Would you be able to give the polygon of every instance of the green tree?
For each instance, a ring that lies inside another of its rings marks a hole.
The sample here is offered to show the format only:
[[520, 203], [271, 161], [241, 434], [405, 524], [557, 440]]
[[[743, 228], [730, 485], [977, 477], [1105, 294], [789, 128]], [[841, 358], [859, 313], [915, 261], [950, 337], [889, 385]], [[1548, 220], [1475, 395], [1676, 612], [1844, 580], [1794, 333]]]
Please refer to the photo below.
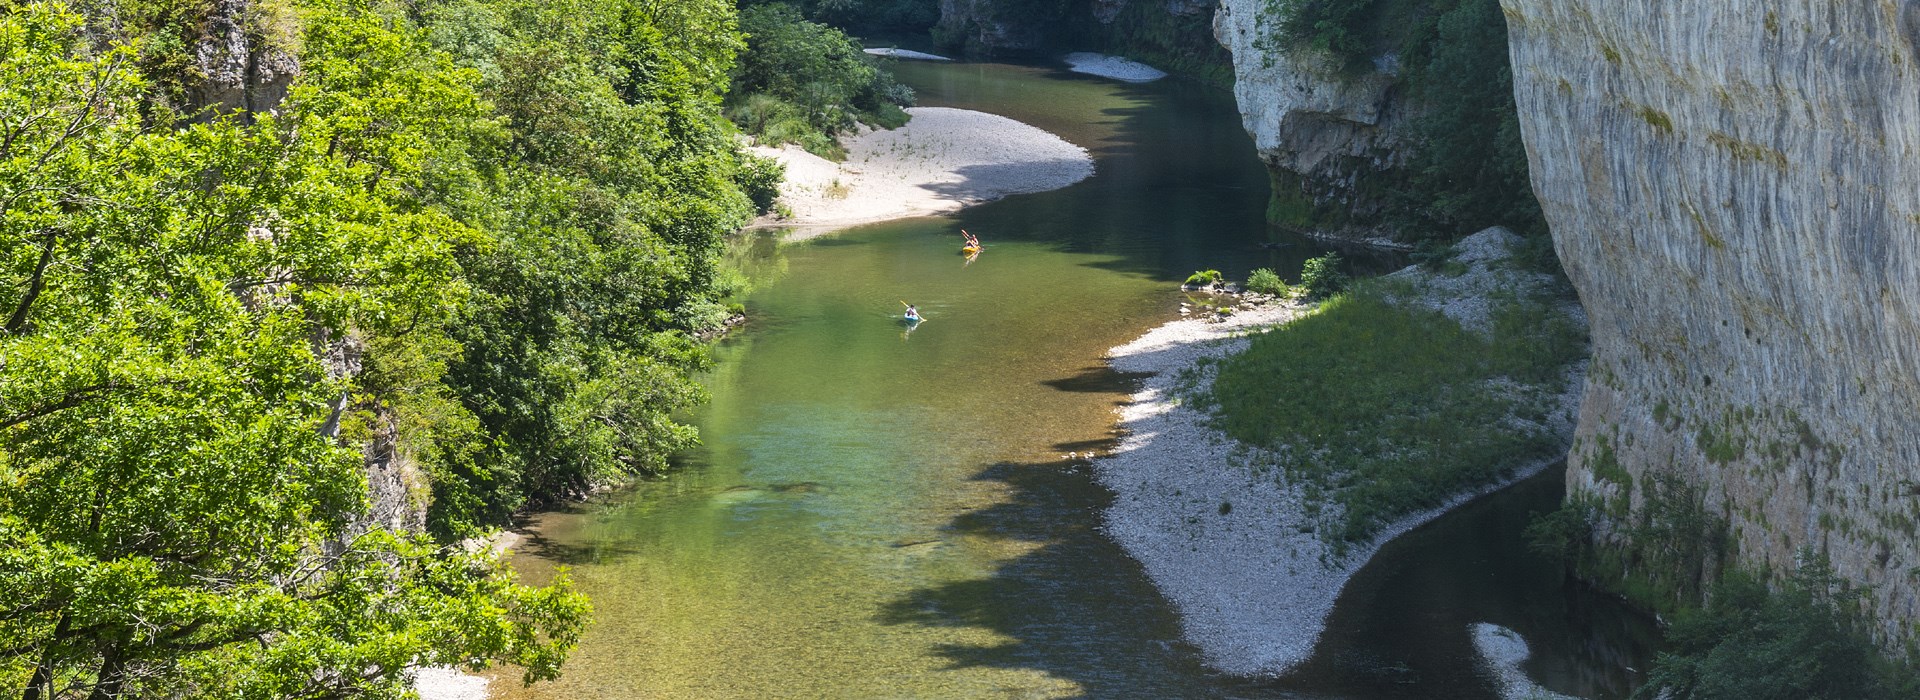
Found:
[[[0, 233], [0, 307], [8, 311], [0, 342], [0, 686], [25, 698], [153, 696], [234, 697], [403, 697], [406, 669], [422, 664], [520, 663], [530, 679], [552, 677], [587, 613], [563, 577], [548, 588], [527, 588], [485, 557], [438, 548], [424, 538], [355, 522], [367, 509], [361, 438], [343, 430], [379, 402], [345, 365], [355, 338], [395, 339], [436, 326], [465, 296], [453, 249], [474, 243], [473, 231], [417, 197], [439, 152], [427, 127], [477, 101], [416, 104], [425, 72], [387, 82], [371, 74], [350, 78], [323, 59], [280, 116], [257, 114], [251, 127], [226, 118], [180, 128], [141, 120], [148, 82], [124, 41], [98, 48], [75, 15], [56, 3], [33, 2], [0, 15]], [[320, 25], [349, 28], [354, 52], [374, 60], [419, 48], [361, 5], [316, 7]]]
[[812, 152], [838, 157], [839, 149], [831, 138], [864, 123], [893, 129], [908, 120], [902, 107], [912, 104], [914, 94], [873, 63], [855, 42], [835, 28], [805, 20], [797, 7], [783, 3], [749, 6], [741, 12], [741, 28], [747, 33], [747, 46], [733, 75], [729, 106], [731, 118], [745, 130], [770, 141], [798, 143]]
[[1409, 80], [1429, 107], [1415, 126], [1417, 147], [1409, 167], [1413, 172], [1411, 194], [1421, 228], [1447, 238], [1466, 235], [1494, 225], [1504, 225], [1528, 235], [1545, 236], [1544, 217], [1533, 193], [1513, 95], [1506, 23], [1497, 0], [1463, 0], [1437, 18], [1433, 35]]
[[457, 42], [443, 47], [482, 78], [477, 85], [504, 127], [497, 141], [480, 139], [476, 190], [448, 202], [459, 221], [490, 234], [490, 245], [462, 248], [456, 256], [477, 294], [450, 329], [461, 350], [446, 367], [449, 390], [478, 419], [484, 447], [466, 461], [448, 461], [454, 473], [435, 482], [434, 526], [451, 535], [473, 522], [498, 522], [528, 502], [550, 502], [632, 474], [664, 469], [667, 454], [693, 443], [695, 432], [670, 420], [671, 413], [704, 398], [690, 376], [708, 363], [693, 335], [726, 317], [715, 270], [724, 238], [754, 211], [739, 185], [746, 167], [718, 107], [732, 58], [742, 44], [727, 2], [539, 2], [532, 0], [459, 0], [426, 8], [428, 37], [453, 43], [477, 35], [498, 49], [491, 55], [462, 54]]

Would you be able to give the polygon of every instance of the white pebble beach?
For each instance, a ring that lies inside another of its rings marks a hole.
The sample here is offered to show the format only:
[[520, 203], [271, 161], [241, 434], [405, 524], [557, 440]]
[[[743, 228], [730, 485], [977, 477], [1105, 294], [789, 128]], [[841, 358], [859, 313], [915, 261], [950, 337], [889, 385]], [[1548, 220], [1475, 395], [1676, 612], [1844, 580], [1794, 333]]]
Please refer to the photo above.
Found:
[[1075, 52], [1062, 57], [1071, 71], [1091, 75], [1129, 82], [1149, 82], [1167, 77], [1167, 73], [1142, 63], [1114, 56], [1088, 52]]
[[1470, 632], [1483, 669], [1492, 676], [1500, 690], [1503, 700], [1577, 700], [1577, 698], [1547, 690], [1527, 676], [1522, 666], [1531, 655], [1529, 645], [1518, 633], [1498, 625], [1483, 622], [1470, 625]]
[[1093, 175], [1093, 160], [1086, 150], [1051, 133], [1009, 118], [978, 111], [946, 108], [910, 108], [911, 121], [899, 129], [867, 131], [841, 140], [847, 158], [837, 163], [790, 145], [779, 147], [753, 146], [753, 152], [779, 160], [787, 169], [779, 200], [792, 214], [786, 217], [762, 217], [755, 227], [793, 227], [801, 236], [872, 222], [953, 212], [965, 207], [1011, 195], [1059, 189]]
[[[1225, 319], [1189, 318], [1172, 322], [1110, 352], [1110, 363], [1118, 371], [1152, 374], [1119, 414], [1126, 436], [1114, 455], [1095, 464], [1099, 480], [1117, 495], [1105, 516], [1105, 531], [1135, 559], [1179, 612], [1184, 637], [1198, 648], [1210, 666], [1238, 676], [1278, 676], [1308, 659], [1345, 584], [1388, 541], [1472, 499], [1539, 472], [1554, 460], [1518, 465], [1506, 482], [1458, 495], [1439, 508], [1407, 516], [1383, 529], [1370, 543], [1349, 546], [1341, 558], [1316, 533], [1299, 485], [1288, 484], [1272, 464], [1287, 457], [1244, 445], [1208, 425], [1208, 415], [1183, 402], [1176, 391], [1183, 371], [1201, 371], [1200, 384], [1209, 382], [1204, 360], [1227, 357], [1246, 348], [1246, 334], [1286, 322], [1308, 311], [1296, 305], [1272, 305], [1233, 314]], [[1420, 279], [1429, 296], [1418, 300], [1471, 327], [1484, 322], [1486, 302], [1470, 300], [1491, 285], [1514, 289], [1540, 282], [1503, 264], [1511, 233], [1495, 228], [1463, 240], [1459, 260], [1471, 268], [1458, 278], [1431, 274], [1414, 267], [1395, 274]], [[1585, 366], [1571, 369], [1549, 427], [1569, 439]]]
[[933, 54], [910, 50], [894, 48], [867, 48], [863, 50], [866, 54], [898, 59], [942, 62], [951, 61], [951, 58]]

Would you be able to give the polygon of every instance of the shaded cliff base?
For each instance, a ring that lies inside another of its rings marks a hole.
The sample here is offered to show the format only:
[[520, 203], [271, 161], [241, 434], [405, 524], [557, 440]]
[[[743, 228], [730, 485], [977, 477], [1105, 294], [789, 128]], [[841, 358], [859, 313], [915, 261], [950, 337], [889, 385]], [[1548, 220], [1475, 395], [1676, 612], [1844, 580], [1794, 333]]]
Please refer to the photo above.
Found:
[[899, 129], [864, 132], [841, 141], [848, 155], [843, 162], [830, 161], [791, 145], [775, 148], [756, 146], [752, 151], [779, 161], [787, 168], [776, 210], [784, 213], [760, 218], [752, 227], [787, 227], [797, 229], [803, 235], [892, 219], [940, 214], [1010, 195], [1059, 189], [1093, 175], [1093, 160], [1086, 150], [1048, 132], [1006, 117], [970, 110], [943, 108], [911, 108], [911, 121]]
[[[1280, 303], [1235, 313], [1224, 320], [1183, 318], [1111, 351], [1110, 362], [1119, 371], [1152, 375], [1121, 411], [1121, 424], [1129, 433], [1114, 456], [1097, 463], [1098, 478], [1117, 495], [1106, 515], [1105, 530], [1134, 557], [1181, 614], [1184, 636], [1201, 650], [1208, 664], [1236, 676], [1281, 674], [1308, 658], [1343, 587], [1385, 542], [1465, 502], [1541, 471], [1560, 455], [1509, 466], [1497, 480], [1445, 497], [1436, 507], [1396, 517], [1375, 529], [1365, 542], [1335, 543], [1324, 534], [1339, 517], [1338, 494], [1265, 465], [1284, 465], [1296, 450], [1263, 448], [1241, 443], [1212, 426], [1213, 417], [1195, 407], [1193, 399], [1213, 382], [1213, 366], [1248, 347], [1248, 335], [1313, 314], [1313, 309], [1294, 303]], [[1551, 278], [1515, 269], [1505, 251], [1518, 237], [1497, 228], [1463, 240], [1456, 276], [1411, 267], [1392, 276], [1416, 294], [1400, 301], [1439, 311], [1470, 331], [1483, 332], [1491, 325], [1495, 292], [1551, 283]], [[1548, 429], [1563, 448], [1569, 438], [1585, 365], [1577, 361], [1566, 367], [1538, 427]]]

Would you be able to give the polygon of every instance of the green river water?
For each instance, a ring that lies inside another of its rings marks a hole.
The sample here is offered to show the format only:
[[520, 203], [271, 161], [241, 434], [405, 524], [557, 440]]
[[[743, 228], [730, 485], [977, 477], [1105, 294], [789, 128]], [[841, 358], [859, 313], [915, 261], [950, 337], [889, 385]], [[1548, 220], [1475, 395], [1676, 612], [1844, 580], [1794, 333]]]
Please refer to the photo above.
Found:
[[[718, 346], [710, 403], [687, 417], [702, 430], [704, 445], [677, 458], [675, 472], [530, 521], [514, 564], [536, 581], [563, 564], [595, 603], [594, 623], [559, 681], [522, 689], [508, 672], [494, 680], [495, 695], [513, 698], [875, 698], [1494, 697], [1493, 684], [1474, 668], [1465, 625], [1482, 619], [1515, 628], [1536, 643], [1534, 673], [1555, 690], [1617, 696], [1646, 654], [1646, 623], [1562, 581], [1554, 565], [1527, 556], [1516, 535], [1529, 511], [1550, 507], [1558, 486], [1551, 475], [1454, 513], [1394, 544], [1356, 579], [1332, 617], [1319, 656], [1288, 678], [1245, 680], [1211, 674], [1180, 639], [1177, 618], [1132, 561], [1096, 529], [1107, 494], [1092, 481], [1084, 454], [1111, 448], [1114, 414], [1131, 382], [1104, 369], [1102, 353], [1177, 315], [1177, 281], [1196, 268], [1219, 268], [1235, 278], [1260, 265], [1292, 273], [1319, 248], [1263, 226], [1266, 180], [1228, 95], [1175, 81], [1132, 86], [1029, 65], [902, 63], [898, 71], [927, 105], [964, 107], [1003, 114], [1052, 131], [1095, 153], [1096, 176], [1061, 191], [1010, 198], [946, 217], [893, 221], [790, 244], [764, 233], [743, 241], [739, 256], [757, 288], [747, 301], [750, 323]], [[983, 237], [989, 249], [969, 266], [956, 254], [962, 226]], [[902, 299], [917, 304], [928, 320], [910, 332], [898, 322]]]

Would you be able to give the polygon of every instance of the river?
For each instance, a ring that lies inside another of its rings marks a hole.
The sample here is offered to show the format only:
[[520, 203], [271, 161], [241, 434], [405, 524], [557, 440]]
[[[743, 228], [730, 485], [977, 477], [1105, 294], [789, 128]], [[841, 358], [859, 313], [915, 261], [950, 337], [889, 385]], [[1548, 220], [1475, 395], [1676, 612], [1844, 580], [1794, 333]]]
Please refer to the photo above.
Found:
[[[514, 564], [536, 581], [563, 564], [595, 604], [594, 623], [558, 681], [521, 689], [510, 673], [494, 680], [495, 695], [513, 698], [1037, 698], [1495, 697], [1492, 683], [1475, 670], [1465, 624], [1501, 623], [1536, 641], [1535, 675], [1551, 688], [1596, 697], [1620, 696], [1646, 655], [1652, 630], [1616, 605], [1564, 582], [1553, 564], [1527, 554], [1516, 533], [1530, 511], [1550, 507], [1558, 485], [1547, 477], [1453, 513], [1389, 546], [1342, 597], [1316, 658], [1288, 678], [1245, 680], [1212, 674], [1180, 638], [1177, 618], [1136, 565], [1096, 529], [1108, 494], [1092, 481], [1087, 454], [1111, 449], [1115, 409], [1132, 385], [1100, 363], [1103, 352], [1178, 314], [1177, 281], [1196, 269], [1218, 268], [1237, 280], [1259, 265], [1292, 274], [1321, 248], [1263, 225], [1267, 180], [1227, 94], [1174, 80], [1131, 86], [1037, 65], [901, 63], [898, 72], [926, 105], [979, 109], [1026, 121], [1088, 148], [1097, 159], [1093, 178], [1056, 192], [1014, 197], [946, 216], [871, 225], [797, 243], [758, 233], [735, 252], [756, 287], [747, 302], [750, 324], [719, 344], [709, 404], [690, 415], [705, 444], [676, 458], [674, 473], [528, 520]], [[970, 265], [957, 255], [960, 227], [979, 235], [989, 248]], [[928, 320], [910, 331], [897, 322], [901, 301], [916, 303]]]

